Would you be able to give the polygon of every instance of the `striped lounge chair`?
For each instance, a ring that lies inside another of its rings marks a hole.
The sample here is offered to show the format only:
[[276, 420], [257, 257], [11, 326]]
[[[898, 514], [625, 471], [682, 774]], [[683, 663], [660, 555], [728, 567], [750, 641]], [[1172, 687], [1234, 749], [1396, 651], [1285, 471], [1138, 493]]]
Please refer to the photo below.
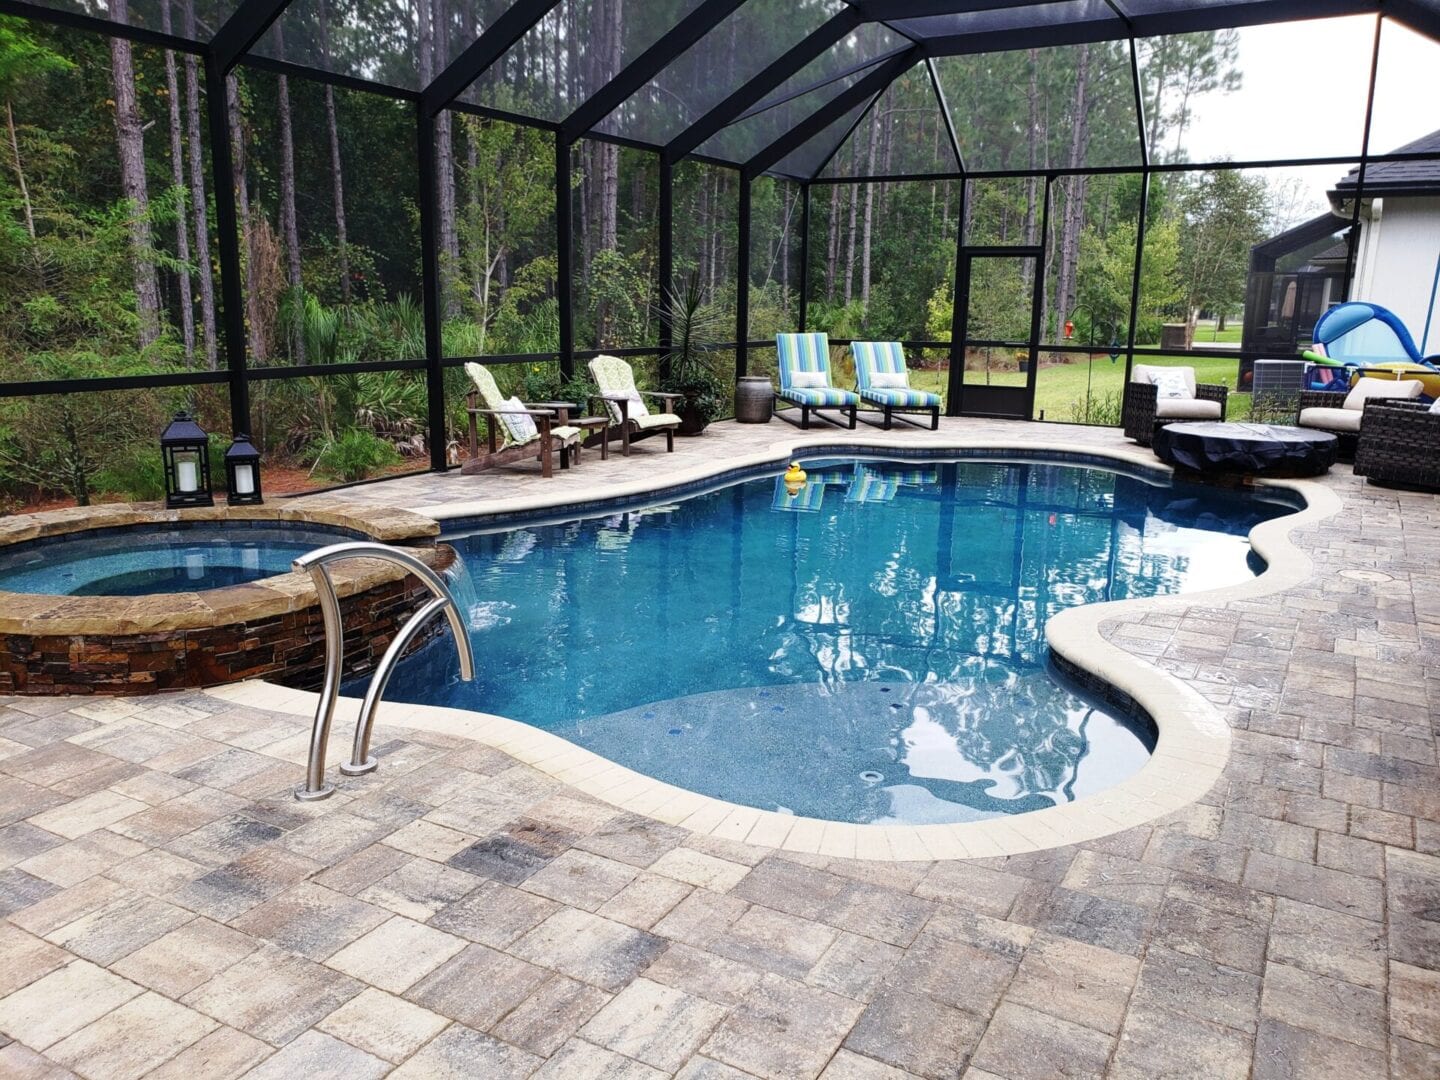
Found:
[[[783, 333], [776, 336], [780, 386], [779, 397], [800, 408], [799, 428], [809, 429], [812, 409], [818, 418], [839, 425], [837, 421], [822, 414], [819, 409], [837, 409], [843, 414], [848, 414], [848, 428], [854, 430], [860, 398], [853, 392], [835, 387], [830, 373], [828, 335], [822, 332], [812, 333]], [[788, 422], [795, 423], [786, 413], [792, 410], [781, 410], [776, 414]]]
[[[931, 430], [937, 430], [941, 403], [940, 395], [910, 388], [908, 372], [903, 349], [899, 342], [857, 342], [850, 346], [855, 365], [859, 397], [866, 403], [880, 408], [883, 412], [883, 428], [889, 431], [896, 413], [929, 413]], [[901, 417], [903, 422], [917, 426], [915, 422]]]

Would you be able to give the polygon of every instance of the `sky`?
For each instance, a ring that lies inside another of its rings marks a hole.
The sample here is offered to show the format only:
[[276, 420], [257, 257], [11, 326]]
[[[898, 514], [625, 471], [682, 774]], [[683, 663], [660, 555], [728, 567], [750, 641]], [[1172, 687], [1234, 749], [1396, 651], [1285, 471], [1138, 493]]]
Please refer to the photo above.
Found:
[[[1196, 104], [1186, 143], [1189, 160], [1259, 160], [1289, 157], [1357, 155], [1361, 144], [1375, 20], [1367, 15], [1253, 27], [1240, 29], [1238, 65], [1243, 76], [1242, 90], [1231, 95], [1211, 94]], [[1370, 149], [1379, 154], [1440, 128], [1440, 105], [1434, 91], [1436, 73], [1440, 68], [1440, 44], [1390, 20], [1384, 21]], [[1331, 165], [1283, 171], [1303, 186], [1304, 198], [1296, 202], [1294, 222], [1321, 211], [1325, 193], [1349, 168]]]

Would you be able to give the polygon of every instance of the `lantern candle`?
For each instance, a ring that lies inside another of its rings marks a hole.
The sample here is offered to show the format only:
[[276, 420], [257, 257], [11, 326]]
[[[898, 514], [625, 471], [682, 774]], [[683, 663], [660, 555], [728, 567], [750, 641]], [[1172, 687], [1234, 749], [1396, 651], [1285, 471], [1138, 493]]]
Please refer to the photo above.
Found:
[[197, 466], [194, 461], [176, 461], [176, 479], [178, 491], [189, 493], [198, 491], [198, 477]]
[[160, 445], [166, 496], [166, 506], [171, 509], [214, 506], [208, 458], [208, 436], [186, 412], [179, 412], [161, 435]]
[[230, 505], [257, 505], [262, 502], [261, 493], [260, 455], [246, 435], [237, 432], [224, 458], [228, 493], [227, 500]]

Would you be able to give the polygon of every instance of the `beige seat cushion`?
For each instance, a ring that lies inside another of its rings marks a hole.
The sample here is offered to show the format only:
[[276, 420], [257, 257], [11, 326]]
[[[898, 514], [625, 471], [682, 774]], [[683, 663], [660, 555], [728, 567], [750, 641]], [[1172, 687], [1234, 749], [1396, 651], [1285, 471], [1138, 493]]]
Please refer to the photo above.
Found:
[[1369, 377], [1360, 377], [1344, 399], [1344, 408], [1348, 410], [1363, 410], [1365, 400], [1372, 398], [1388, 398], [1411, 399], [1418, 397], [1424, 392], [1424, 384], [1417, 380], [1404, 380], [1398, 381]]
[[1194, 367], [1178, 367], [1147, 365], [1137, 365], [1132, 366], [1131, 381], [1141, 383], [1154, 383], [1154, 373], [1161, 372], [1180, 372], [1184, 374], [1191, 399], [1196, 395], [1196, 379]]
[[1359, 409], [1324, 407], [1312, 407], [1301, 410], [1298, 419], [1299, 426], [1335, 432], [1359, 432], [1363, 413]]
[[[584, 433], [581, 429], [568, 425], [558, 426], [551, 427], [552, 442], [567, 445], [577, 442]], [[525, 445], [538, 442], [540, 436], [538, 430], [536, 434], [516, 445]]]
[[645, 430], [674, 426], [678, 426], [682, 421], [679, 416], [671, 413], [661, 413], [657, 414], [649, 414], [642, 416], [631, 416], [630, 420], [638, 430]]
[[1162, 399], [1157, 400], [1156, 411], [1156, 420], [1219, 420], [1223, 416], [1220, 402], [1198, 399]]

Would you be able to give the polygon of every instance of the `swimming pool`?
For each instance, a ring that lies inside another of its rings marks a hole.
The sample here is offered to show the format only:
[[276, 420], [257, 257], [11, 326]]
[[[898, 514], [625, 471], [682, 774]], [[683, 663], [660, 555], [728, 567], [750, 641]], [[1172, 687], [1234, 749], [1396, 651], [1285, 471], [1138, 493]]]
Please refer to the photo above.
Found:
[[793, 497], [774, 473], [669, 502], [581, 519], [451, 535], [469, 576], [461, 589], [477, 661], [476, 682], [459, 683], [452, 647], [441, 641], [400, 665], [387, 698], [487, 711], [531, 723], [659, 780], [737, 803], [833, 820], [881, 824], [967, 821], [1040, 809], [1100, 791], [1140, 769], [1154, 744], [1150, 725], [1108, 712], [1048, 667], [1043, 632], [1047, 618], [1070, 605], [1231, 585], [1260, 571], [1245, 537], [1255, 524], [1298, 509], [1282, 492], [1263, 496], [1101, 468], [1042, 461], [831, 459], [805, 462], [810, 478]]
[[234, 519], [221, 522], [174, 523], [161, 526], [128, 526], [68, 534], [16, 544], [0, 551], [0, 591], [75, 596], [127, 596], [207, 590], [251, 582], [290, 571], [293, 560], [307, 551], [359, 535], [348, 531]]

